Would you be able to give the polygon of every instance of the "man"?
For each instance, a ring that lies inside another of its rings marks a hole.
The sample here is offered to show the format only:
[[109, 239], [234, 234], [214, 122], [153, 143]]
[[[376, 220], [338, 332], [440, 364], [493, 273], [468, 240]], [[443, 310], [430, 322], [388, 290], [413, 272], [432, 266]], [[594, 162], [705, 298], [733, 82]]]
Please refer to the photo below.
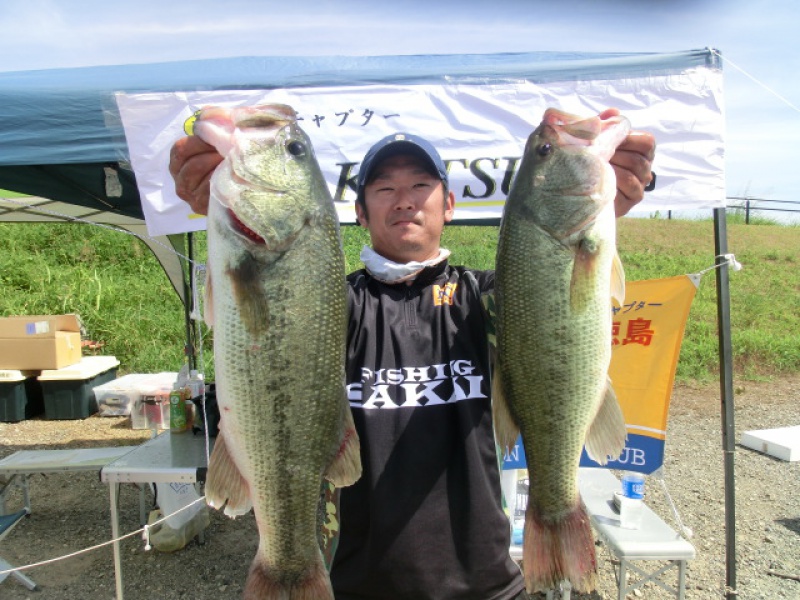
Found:
[[[445, 224], [453, 219], [455, 196], [449, 189], [445, 165], [436, 151], [424, 138], [398, 133], [376, 143], [364, 157], [358, 176], [356, 212], [359, 224], [369, 229], [372, 247], [361, 252], [366, 268], [348, 276], [347, 391], [361, 443], [363, 472], [358, 483], [341, 491], [341, 535], [331, 572], [337, 600], [374, 599], [433, 599], [507, 600], [527, 598], [520, 572], [509, 556], [509, 524], [500, 504], [499, 472], [491, 422], [489, 353], [481, 295], [492, 291], [494, 273], [450, 266], [439, 241]], [[198, 212], [206, 213], [209, 175], [221, 158], [201, 141], [187, 138], [174, 145], [170, 165], [178, 194]], [[651, 135], [634, 131], [612, 159], [618, 179], [617, 214], [624, 214], [642, 198], [656, 144]], [[618, 113], [611, 109], [600, 116], [606, 118]]]

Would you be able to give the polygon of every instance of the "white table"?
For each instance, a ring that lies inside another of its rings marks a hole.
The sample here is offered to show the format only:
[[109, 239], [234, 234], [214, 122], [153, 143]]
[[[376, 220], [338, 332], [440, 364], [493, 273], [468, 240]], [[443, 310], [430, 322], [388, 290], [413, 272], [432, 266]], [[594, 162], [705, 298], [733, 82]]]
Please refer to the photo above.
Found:
[[0, 476], [7, 477], [5, 483], [0, 483], [0, 514], [5, 513], [5, 502], [8, 491], [15, 486], [19, 486], [23, 493], [25, 508], [30, 512], [30, 495], [28, 481], [29, 475], [63, 472], [90, 471], [99, 471], [107, 464], [120, 458], [134, 450], [135, 446], [120, 446], [118, 447], [104, 447], [49, 450], [24, 450], [18, 451], [0, 460]]
[[118, 504], [119, 484], [124, 483], [169, 483], [173, 482], [188, 483], [204, 482], [207, 469], [205, 437], [188, 432], [173, 434], [166, 431], [146, 442], [127, 454], [103, 467], [101, 471], [101, 481], [109, 484], [114, 558], [117, 600], [123, 600], [123, 588], [119, 541], [119, 519]]
[[[609, 470], [594, 468], [580, 468], [579, 473], [579, 486], [581, 495], [591, 518], [592, 524], [598, 534], [620, 561], [619, 586], [619, 600], [624, 600], [627, 593], [631, 592], [646, 582], [651, 581], [683, 600], [685, 596], [685, 578], [687, 561], [695, 557], [695, 549], [692, 544], [683, 538], [647, 506], [643, 506], [642, 524], [639, 529], [625, 529], [620, 526], [620, 517], [613, 507], [613, 493], [621, 490], [620, 481]], [[639, 560], [667, 561], [668, 565], [648, 573], [631, 563]], [[674, 567], [678, 568], [678, 581], [676, 587], [669, 586], [657, 577]], [[626, 572], [628, 568], [643, 576], [643, 580], [629, 586], [626, 580]]]

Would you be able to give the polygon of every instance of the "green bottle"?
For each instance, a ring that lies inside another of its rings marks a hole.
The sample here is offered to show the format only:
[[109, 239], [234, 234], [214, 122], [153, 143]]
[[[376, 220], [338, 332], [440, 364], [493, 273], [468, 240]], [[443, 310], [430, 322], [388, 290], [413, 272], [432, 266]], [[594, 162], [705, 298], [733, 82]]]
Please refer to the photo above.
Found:
[[181, 433], [188, 430], [188, 425], [186, 401], [186, 392], [185, 388], [176, 388], [171, 391], [169, 398], [170, 406], [170, 433]]

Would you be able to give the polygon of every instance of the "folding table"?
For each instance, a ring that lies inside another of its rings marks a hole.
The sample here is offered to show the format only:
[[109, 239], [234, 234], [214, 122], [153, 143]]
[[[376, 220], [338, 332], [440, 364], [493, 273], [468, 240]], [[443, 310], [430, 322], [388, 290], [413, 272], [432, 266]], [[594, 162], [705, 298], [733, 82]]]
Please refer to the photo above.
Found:
[[[35, 474], [47, 474], [61, 472], [99, 471], [102, 467], [132, 451], [134, 446], [83, 448], [51, 450], [24, 450], [18, 451], [0, 460], [0, 525], [0, 538], [4, 537], [19, 521], [23, 517], [31, 513], [29, 477]], [[6, 514], [6, 502], [9, 492], [16, 487], [22, 490], [24, 507], [21, 511], [11, 514]], [[37, 589], [35, 583], [20, 571], [13, 571], [12, 575], [30, 590]], [[0, 569], [4, 570], [13, 568], [8, 562], [0, 558]], [[0, 576], [0, 581], [4, 580], [7, 576]]]
[[119, 542], [119, 515], [118, 506], [119, 484], [124, 483], [188, 483], [205, 482], [207, 467], [205, 436], [195, 436], [192, 432], [172, 433], [166, 431], [141, 445], [129, 453], [103, 467], [100, 475], [102, 481], [109, 484], [116, 590], [117, 600], [123, 600], [123, 592], [120, 547]]

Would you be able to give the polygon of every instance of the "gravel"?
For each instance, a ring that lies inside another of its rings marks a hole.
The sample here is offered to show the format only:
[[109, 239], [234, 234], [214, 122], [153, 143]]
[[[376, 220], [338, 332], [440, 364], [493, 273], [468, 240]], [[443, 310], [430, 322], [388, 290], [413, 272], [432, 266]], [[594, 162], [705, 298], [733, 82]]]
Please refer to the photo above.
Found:
[[[686, 599], [725, 598], [726, 542], [723, 457], [719, 384], [677, 386], [673, 395], [665, 464], [667, 487], [685, 525], [692, 529], [697, 558], [689, 562]], [[737, 445], [734, 455], [736, 488], [736, 562], [738, 597], [751, 600], [800, 597], [800, 462], [785, 462]], [[232, 521], [213, 510], [204, 545], [195, 540], [182, 550], [171, 554], [145, 550], [143, 541], [137, 536], [121, 541], [125, 598], [194, 599], [239, 598], [257, 542], [252, 514]], [[32, 515], [17, 526], [0, 545], [0, 555], [18, 566], [65, 555], [110, 540], [109, 492], [96, 473], [37, 475], [30, 479]], [[110, 600], [116, 597], [111, 546], [104, 547], [26, 571], [41, 589], [32, 593], [10, 578], [0, 584], [1, 599]], [[93, 417], [76, 421], [49, 421], [33, 419], [14, 424], [0, 423], [0, 458], [20, 449], [63, 448], [137, 444], [147, 439], [148, 432], [131, 430], [124, 419]], [[745, 382], [736, 384], [736, 442], [745, 430], [799, 425], [800, 374], [762, 382]], [[599, 586], [593, 594], [571, 594], [575, 600], [617, 598], [614, 565], [607, 547], [598, 544]], [[122, 485], [120, 504], [121, 531], [127, 532], [139, 529], [138, 488]], [[677, 529], [662, 488], [651, 476], [647, 484], [647, 504]], [[658, 599], [672, 596], [650, 582], [629, 596]], [[21, 494], [12, 490], [7, 502], [9, 511], [22, 505]], [[673, 571], [664, 580], [672, 585], [676, 578]]]

